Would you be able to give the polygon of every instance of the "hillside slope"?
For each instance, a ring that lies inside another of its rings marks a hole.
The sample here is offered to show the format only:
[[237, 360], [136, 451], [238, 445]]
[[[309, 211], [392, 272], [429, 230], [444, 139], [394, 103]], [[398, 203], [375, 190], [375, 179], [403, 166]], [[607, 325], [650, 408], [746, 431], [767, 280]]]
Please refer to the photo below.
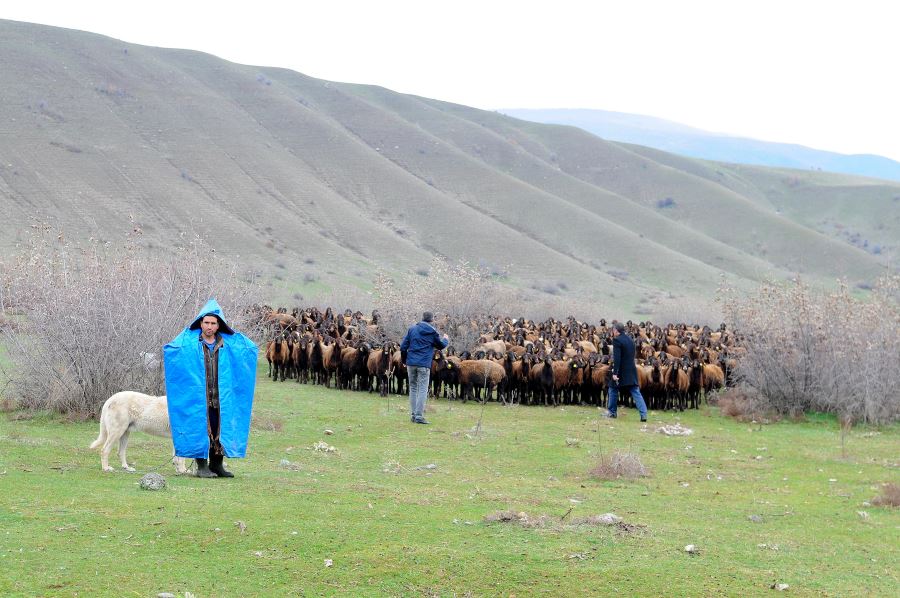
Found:
[[893, 258], [896, 223], [887, 222], [869, 246], [836, 231], [864, 227], [861, 205], [890, 210], [900, 186], [866, 179], [837, 183], [823, 173], [793, 174], [785, 171], [714, 164], [604, 140], [570, 127], [539, 125], [493, 113], [368, 86], [328, 82], [283, 69], [238, 65], [198, 52], [144, 47], [88, 33], [0, 20], [0, 78], [5, 100], [0, 107], [0, 193], [6, 213], [0, 224], [0, 245], [7, 253], [33, 222], [53, 222], [71, 239], [99, 238], [117, 242], [137, 224], [148, 247], [183, 244], [187, 233], [203, 233], [217, 249], [299, 290], [316, 277], [326, 286], [366, 286], [378, 268], [404, 273], [421, 269], [437, 254], [507, 272], [511, 285], [586, 297], [631, 314], [637, 301], [672, 296], [691, 300], [710, 297], [723, 275], [742, 287], [766, 277], [785, 278], [797, 271], [823, 283], [842, 275], [855, 283], [872, 280]]
[[501, 109], [502, 114], [546, 124], [560, 124], [578, 127], [606, 139], [650, 147], [690, 157], [717, 161], [806, 170], [817, 170], [900, 181], [900, 163], [882, 156], [867, 154], [849, 155], [815, 149], [795, 144], [771, 142], [710, 132], [649, 116], [590, 109]]

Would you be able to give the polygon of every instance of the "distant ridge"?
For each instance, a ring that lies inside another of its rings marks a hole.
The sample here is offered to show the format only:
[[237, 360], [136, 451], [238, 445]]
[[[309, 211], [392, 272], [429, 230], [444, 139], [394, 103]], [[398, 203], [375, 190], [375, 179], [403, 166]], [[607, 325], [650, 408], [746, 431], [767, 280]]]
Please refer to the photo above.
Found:
[[849, 155], [815, 149], [799, 145], [763, 141], [708, 132], [655, 117], [609, 111], [586, 109], [499, 109], [501, 113], [539, 123], [575, 126], [608, 140], [638, 144], [690, 157], [733, 163], [827, 171], [900, 181], [900, 163], [882, 156], [867, 154]]
[[649, 313], [657, 303], [674, 300], [692, 304], [712, 299], [722, 278], [746, 289], [765, 279], [786, 279], [798, 273], [815, 283], [832, 284], [838, 276], [863, 287], [896, 262], [900, 225], [900, 184], [848, 175], [707, 162], [641, 146], [607, 141], [574, 127], [539, 124], [443, 101], [396, 93], [381, 87], [330, 82], [285, 69], [238, 65], [201, 52], [141, 46], [85, 32], [0, 20], [0, 137], [0, 257], [10, 252], [35, 222], [51, 222], [74, 241], [92, 238], [116, 243], [136, 227], [145, 246], [164, 251], [201, 232], [218, 251], [262, 272], [286, 298], [342, 287], [370, 288], [376, 270], [420, 274], [436, 254], [485, 266], [525, 293], [544, 299], [586, 299], [617, 314]]

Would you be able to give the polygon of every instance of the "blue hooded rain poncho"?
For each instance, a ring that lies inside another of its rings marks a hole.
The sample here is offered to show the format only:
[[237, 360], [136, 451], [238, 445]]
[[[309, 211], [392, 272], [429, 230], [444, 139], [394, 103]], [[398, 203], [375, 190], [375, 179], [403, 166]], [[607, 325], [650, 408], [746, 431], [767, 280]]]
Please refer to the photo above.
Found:
[[178, 336], [164, 347], [165, 377], [168, 411], [175, 453], [179, 457], [207, 459], [210, 446], [207, 428], [206, 374], [201, 342], [199, 342], [200, 323], [205, 315], [216, 315], [220, 321], [219, 333], [223, 342], [218, 354], [218, 368], [220, 419], [220, 440], [226, 456], [230, 458], [244, 457], [246, 453], [255, 385], [258, 348], [250, 339], [232, 329], [224, 319], [221, 308], [215, 299], [210, 299], [197, 316]]

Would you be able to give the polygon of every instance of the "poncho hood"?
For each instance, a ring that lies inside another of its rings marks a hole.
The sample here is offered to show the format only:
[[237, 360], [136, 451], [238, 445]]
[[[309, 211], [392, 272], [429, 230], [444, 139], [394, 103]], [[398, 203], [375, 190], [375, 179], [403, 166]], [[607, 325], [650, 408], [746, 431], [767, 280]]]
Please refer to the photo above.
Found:
[[216, 317], [219, 321], [219, 333], [233, 335], [234, 331], [227, 323], [225, 319], [221, 308], [215, 299], [210, 299], [203, 307], [197, 317], [188, 327], [189, 330], [200, 330], [202, 319], [206, 316], [211, 315]]
[[200, 332], [200, 322], [205, 315], [214, 315], [219, 318], [222, 344], [218, 349], [218, 375], [220, 418], [220, 441], [228, 458], [238, 458], [246, 455], [255, 385], [258, 348], [250, 339], [228, 326], [218, 303], [212, 298], [200, 311], [199, 315], [174, 339], [164, 347], [165, 376], [168, 410], [176, 456], [190, 458], [208, 458], [209, 440], [207, 429], [206, 371]]

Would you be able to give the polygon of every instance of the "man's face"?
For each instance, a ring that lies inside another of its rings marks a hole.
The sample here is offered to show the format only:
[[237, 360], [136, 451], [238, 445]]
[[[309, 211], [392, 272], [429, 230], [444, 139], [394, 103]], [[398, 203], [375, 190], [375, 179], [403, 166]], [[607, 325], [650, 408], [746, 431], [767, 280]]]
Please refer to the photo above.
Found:
[[219, 328], [219, 324], [218, 319], [214, 316], [204, 316], [201, 322], [201, 327], [203, 336], [207, 338], [211, 338], [215, 336]]

